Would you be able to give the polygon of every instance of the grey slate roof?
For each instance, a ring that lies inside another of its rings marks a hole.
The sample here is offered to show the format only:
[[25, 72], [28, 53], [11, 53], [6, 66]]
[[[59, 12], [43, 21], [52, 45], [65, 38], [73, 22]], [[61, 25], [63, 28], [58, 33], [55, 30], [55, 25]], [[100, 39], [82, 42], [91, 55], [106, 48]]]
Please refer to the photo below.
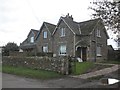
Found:
[[36, 47], [36, 44], [34, 42], [33, 44], [29, 43], [31, 44], [20, 45], [20, 48], [24, 50], [25, 49], [32, 49]]
[[52, 34], [56, 26], [56, 25], [46, 22], [44, 22], [44, 25], [45, 23], [48, 28], [51, 34]]
[[46, 26], [50, 32], [52, 36], [52, 34], [53, 32], [56, 26], [56, 25], [46, 22], [43, 22], [43, 23], [37, 36], [36, 39], [36, 41], [39, 36], [44, 25], [46, 25]]
[[81, 31], [81, 32], [83, 35], [87, 35], [91, 33], [98, 22], [98, 21], [102, 19], [97, 18], [99, 19], [95, 19], [87, 21], [81, 22], [79, 23]]
[[65, 20], [65, 21], [74, 32], [76, 34], [80, 34], [79, 29], [79, 27], [77, 23], [70, 19], [65, 17], [60, 17]]
[[80, 35], [80, 31], [81, 31], [81, 35], [89, 35], [92, 31], [99, 20], [102, 20], [98, 18], [99, 19], [95, 19], [82, 22], [76, 22], [72, 20], [69, 18], [65, 17], [61, 17], [69, 26], [74, 32], [75, 34]]
[[27, 37], [21, 44], [22, 45], [24, 45], [28, 43], [27, 41], [29, 38], [30, 33], [33, 32], [34, 34], [35, 39], [36, 38], [38, 34], [39, 31], [34, 29], [31, 29]]

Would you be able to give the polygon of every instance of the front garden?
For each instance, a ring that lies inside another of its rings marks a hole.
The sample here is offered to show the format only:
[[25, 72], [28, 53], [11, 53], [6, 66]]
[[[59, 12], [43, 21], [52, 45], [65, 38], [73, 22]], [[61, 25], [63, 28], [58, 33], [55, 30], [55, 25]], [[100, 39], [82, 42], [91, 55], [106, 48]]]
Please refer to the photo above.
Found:
[[56, 72], [51, 71], [41, 70], [34, 69], [23, 67], [16, 67], [8, 65], [3, 65], [2, 67], [2, 71], [3, 73], [14, 74], [20, 76], [22, 76], [30, 78], [44, 79], [48, 79], [57, 78], [63, 77], [65, 76]]
[[[3, 65], [2, 72], [7, 73], [23, 76], [32, 78], [45, 79], [49, 79], [62, 77], [69, 75], [78, 75], [87, 73], [96, 71], [102, 69], [107, 68], [113, 66], [113, 65], [108, 64], [104, 64], [109, 62], [105, 61], [100, 63], [101, 64], [94, 62], [83, 62], [71, 61], [70, 57], [59, 57], [55, 58], [51, 57], [14, 57], [16, 56], [12, 57], [8, 56], [10, 57], [3, 57]], [[112, 62], [111, 60], [111, 63], [119, 63], [117, 62]]]

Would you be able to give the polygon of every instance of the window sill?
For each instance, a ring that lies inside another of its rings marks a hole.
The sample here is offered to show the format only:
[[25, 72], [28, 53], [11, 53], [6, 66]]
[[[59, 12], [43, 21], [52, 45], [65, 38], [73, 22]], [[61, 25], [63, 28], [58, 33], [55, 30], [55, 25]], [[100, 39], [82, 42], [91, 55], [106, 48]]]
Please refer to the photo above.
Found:
[[66, 37], [64, 36], [59, 36], [62, 37]]
[[101, 38], [101, 36], [96, 36], [99, 38]]
[[101, 57], [102, 55], [101, 54], [97, 54], [97, 57]]
[[68, 54], [59, 54], [59, 56], [66, 56]]

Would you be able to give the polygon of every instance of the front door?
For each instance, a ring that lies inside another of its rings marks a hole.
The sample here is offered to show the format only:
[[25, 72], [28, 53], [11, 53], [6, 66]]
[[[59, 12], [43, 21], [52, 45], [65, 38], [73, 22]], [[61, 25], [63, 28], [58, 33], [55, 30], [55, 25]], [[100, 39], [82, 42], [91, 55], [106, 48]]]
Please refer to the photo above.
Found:
[[86, 55], [87, 57], [86, 53], [87, 54], [86, 52], [87, 48], [85, 47], [78, 47], [76, 52], [76, 56], [79, 57], [84, 61], [88, 60], [87, 59]]

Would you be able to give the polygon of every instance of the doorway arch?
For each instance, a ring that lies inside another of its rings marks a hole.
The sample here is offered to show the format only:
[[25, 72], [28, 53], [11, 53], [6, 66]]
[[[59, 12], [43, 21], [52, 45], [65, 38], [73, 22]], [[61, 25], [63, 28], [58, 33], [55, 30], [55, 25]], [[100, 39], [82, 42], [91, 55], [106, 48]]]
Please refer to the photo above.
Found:
[[77, 46], [76, 49], [76, 57], [78, 57], [82, 59], [83, 61], [87, 61], [87, 47], [83, 47]]

